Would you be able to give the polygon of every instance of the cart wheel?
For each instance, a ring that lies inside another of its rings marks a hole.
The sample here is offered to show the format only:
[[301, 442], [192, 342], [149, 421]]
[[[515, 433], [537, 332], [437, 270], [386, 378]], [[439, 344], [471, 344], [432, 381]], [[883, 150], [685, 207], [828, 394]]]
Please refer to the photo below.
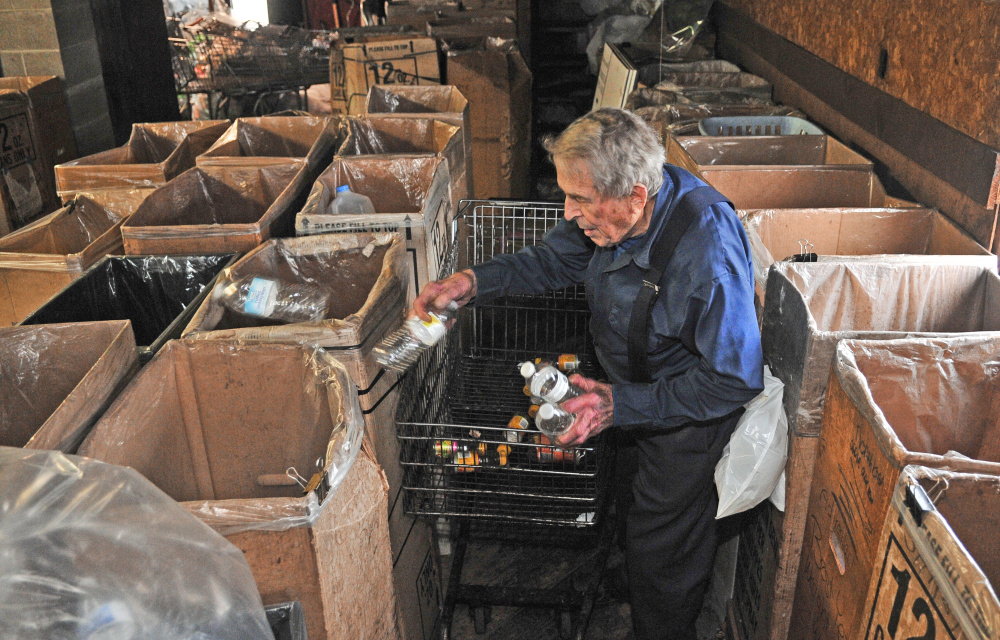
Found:
[[477, 634], [484, 634], [491, 617], [491, 608], [487, 606], [483, 607], [477, 607], [472, 610], [472, 614], [475, 630]]
[[559, 636], [561, 640], [567, 640], [572, 637], [574, 629], [574, 616], [572, 612], [566, 611], [561, 611], [559, 614]]

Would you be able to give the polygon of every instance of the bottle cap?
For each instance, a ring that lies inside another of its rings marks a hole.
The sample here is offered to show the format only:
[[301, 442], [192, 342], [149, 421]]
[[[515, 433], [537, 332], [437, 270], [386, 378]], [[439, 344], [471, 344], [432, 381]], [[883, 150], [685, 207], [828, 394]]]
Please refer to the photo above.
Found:
[[556, 407], [550, 403], [546, 403], [539, 408], [538, 413], [538, 417], [544, 420], [550, 420], [555, 416], [556, 412]]
[[535, 364], [529, 361], [526, 361], [520, 365], [520, 374], [525, 378], [529, 378], [534, 375], [536, 369]]
[[350, 189], [349, 185], [345, 184], [341, 185], [336, 188], [336, 193], [341, 193], [346, 191], [350, 191]]

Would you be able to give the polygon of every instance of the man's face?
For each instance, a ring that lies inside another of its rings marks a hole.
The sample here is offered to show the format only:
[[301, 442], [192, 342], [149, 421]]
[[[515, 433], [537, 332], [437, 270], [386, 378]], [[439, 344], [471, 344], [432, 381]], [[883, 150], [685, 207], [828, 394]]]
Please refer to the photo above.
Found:
[[605, 198], [596, 193], [589, 170], [583, 161], [576, 159], [563, 159], [555, 156], [554, 163], [556, 168], [558, 184], [565, 194], [565, 218], [569, 221], [574, 221], [597, 246], [604, 247], [611, 246], [628, 237], [642, 216], [645, 197], [638, 198], [634, 195], [620, 199]]

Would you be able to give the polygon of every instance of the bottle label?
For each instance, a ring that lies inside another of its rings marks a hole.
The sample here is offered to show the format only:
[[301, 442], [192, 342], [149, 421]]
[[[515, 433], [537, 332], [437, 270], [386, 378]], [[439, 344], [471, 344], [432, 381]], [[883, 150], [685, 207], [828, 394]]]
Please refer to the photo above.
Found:
[[277, 283], [273, 281], [262, 278], [254, 278], [249, 285], [247, 298], [244, 304], [244, 312], [250, 315], [261, 316], [266, 316], [270, 312], [269, 303], [275, 296]]

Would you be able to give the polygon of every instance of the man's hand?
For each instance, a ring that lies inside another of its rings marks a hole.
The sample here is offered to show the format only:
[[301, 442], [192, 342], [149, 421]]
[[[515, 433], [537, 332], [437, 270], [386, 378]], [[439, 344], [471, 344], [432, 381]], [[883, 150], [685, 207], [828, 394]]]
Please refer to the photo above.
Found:
[[431, 320], [427, 310], [441, 310], [446, 308], [450, 302], [455, 301], [460, 307], [464, 306], [476, 295], [477, 287], [474, 272], [467, 269], [454, 274], [442, 280], [428, 283], [413, 302], [412, 312], [423, 321]]
[[577, 416], [571, 428], [553, 442], [558, 446], [566, 448], [578, 446], [612, 425], [614, 415], [612, 389], [611, 385], [598, 382], [577, 374], [570, 376], [569, 380], [586, 392], [580, 396], [564, 401], [561, 407]]

